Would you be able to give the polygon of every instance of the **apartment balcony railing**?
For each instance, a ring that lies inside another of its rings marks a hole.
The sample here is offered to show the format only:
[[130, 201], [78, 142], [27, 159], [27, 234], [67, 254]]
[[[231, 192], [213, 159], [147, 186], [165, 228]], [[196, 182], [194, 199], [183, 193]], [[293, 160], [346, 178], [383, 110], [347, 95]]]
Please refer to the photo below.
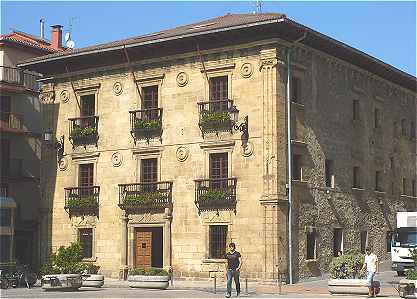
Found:
[[23, 115], [10, 112], [0, 112], [0, 129], [6, 130], [17, 131], [23, 131], [24, 127], [23, 126]]
[[99, 205], [100, 186], [89, 186], [87, 187], [75, 187], [65, 188], [65, 208], [70, 214], [94, 214], [98, 213]]
[[233, 210], [236, 214], [236, 192], [237, 178], [225, 178], [221, 179], [201, 179], [195, 180], [195, 203], [198, 209], [199, 213], [202, 211], [217, 210]]
[[97, 144], [98, 138], [98, 130], [99, 116], [83, 116], [85, 117], [71, 118], [69, 119], [70, 123], [69, 130], [69, 138], [71, 142], [74, 146], [76, 145]]
[[119, 206], [120, 208], [129, 212], [162, 211], [166, 208], [172, 208], [172, 182], [153, 182], [150, 183], [119, 184]]
[[36, 81], [39, 77], [39, 76], [22, 70], [17, 68], [12, 67], [0, 66], [0, 82], [4, 82], [6, 83], [13, 84], [25, 87], [27, 89], [38, 92], [40, 88], [40, 84]]
[[153, 137], [157, 137], [162, 135], [162, 108], [153, 108], [149, 109], [129, 111], [130, 117], [131, 133], [135, 141], [138, 139], [144, 139], [148, 140]]
[[22, 159], [2, 159], [1, 170], [1, 175], [3, 178], [18, 179], [30, 178], [35, 179], [33, 178], [38, 178], [38, 175], [35, 175], [29, 171], [29, 170], [25, 165], [25, 161]]
[[198, 103], [199, 115], [199, 126], [201, 131], [204, 137], [204, 133], [217, 133], [223, 131], [229, 131], [232, 133], [233, 124], [231, 112], [230, 112], [233, 106], [233, 100], [219, 100], [217, 101], [212, 101], [202, 102]]

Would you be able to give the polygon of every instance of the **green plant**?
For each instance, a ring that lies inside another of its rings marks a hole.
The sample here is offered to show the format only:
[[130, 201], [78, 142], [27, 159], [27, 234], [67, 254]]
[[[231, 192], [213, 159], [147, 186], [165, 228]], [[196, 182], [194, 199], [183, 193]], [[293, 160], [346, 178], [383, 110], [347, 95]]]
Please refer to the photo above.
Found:
[[157, 201], [164, 200], [166, 196], [165, 195], [165, 194], [161, 192], [156, 191], [154, 192], [146, 192], [138, 194], [127, 194], [125, 198], [124, 203], [126, 205], [142, 205], [149, 204], [153, 203]]
[[97, 134], [97, 129], [93, 127], [86, 127], [82, 128], [82, 127], [75, 126], [71, 132], [70, 136], [71, 136], [72, 139], [77, 139]]
[[85, 270], [87, 274], [97, 274], [100, 267], [100, 266], [89, 263], [84, 265], [86, 266], [86, 269]]
[[83, 196], [74, 195], [70, 195], [67, 201], [66, 206], [69, 208], [96, 208], [98, 207], [98, 203], [95, 195]]
[[363, 278], [364, 278], [366, 274], [362, 269], [364, 262], [364, 255], [360, 253], [356, 252], [349, 252], [343, 255], [333, 258], [330, 267], [330, 274], [331, 278], [338, 279]]
[[87, 264], [82, 263], [83, 255], [83, 251], [80, 243], [76, 242], [67, 247], [61, 246], [56, 253], [51, 255], [49, 259], [46, 263], [41, 266], [40, 272], [42, 275], [49, 274], [67, 274], [71, 273], [80, 274], [87, 270]]
[[409, 269], [406, 271], [406, 275], [407, 279], [412, 280], [417, 280], [417, 248], [410, 250], [411, 256], [414, 261], [415, 266], [414, 269]]
[[141, 119], [135, 119], [134, 128], [137, 129], [144, 129], [149, 130], [160, 129], [162, 126], [162, 124], [160, 120], [158, 119], [145, 120]]
[[201, 117], [200, 124], [204, 127], [210, 127], [215, 126], [220, 123], [230, 122], [231, 118], [229, 113], [227, 111], [219, 112], [213, 111], [215, 112], [210, 112], [205, 110], [201, 112]]
[[129, 271], [129, 275], [136, 275], [155, 276], [169, 276], [168, 272], [166, 270], [159, 268], [150, 267], [148, 268], [134, 268]]
[[223, 202], [228, 199], [231, 195], [230, 193], [224, 190], [216, 189], [209, 189], [204, 193], [200, 195], [199, 199], [203, 202], [208, 202], [212, 203], [219, 202]]

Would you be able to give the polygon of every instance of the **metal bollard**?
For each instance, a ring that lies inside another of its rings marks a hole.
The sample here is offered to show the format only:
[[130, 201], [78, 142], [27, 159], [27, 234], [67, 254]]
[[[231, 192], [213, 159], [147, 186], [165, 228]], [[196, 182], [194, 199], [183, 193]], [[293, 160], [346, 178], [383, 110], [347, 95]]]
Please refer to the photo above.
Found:
[[249, 294], [248, 289], [248, 280], [249, 279], [245, 278], [245, 293], [248, 295]]
[[215, 295], [217, 290], [216, 289], [216, 276], [214, 276], [214, 293]]

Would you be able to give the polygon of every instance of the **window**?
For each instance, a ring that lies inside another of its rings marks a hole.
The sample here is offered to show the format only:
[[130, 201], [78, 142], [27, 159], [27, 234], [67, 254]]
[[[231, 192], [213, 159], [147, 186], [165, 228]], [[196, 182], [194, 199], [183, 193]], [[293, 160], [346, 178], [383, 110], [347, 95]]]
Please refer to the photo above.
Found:
[[5, 124], [4, 125], [7, 127], [9, 126], [9, 118], [11, 110], [11, 100], [10, 96], [2, 96], [4, 95], [0, 96], [0, 122]]
[[374, 114], [374, 128], [380, 128], [381, 126], [381, 114], [380, 109], [376, 108], [375, 107]]
[[340, 228], [336, 228], [334, 229], [333, 248], [333, 254], [335, 257], [338, 256], [339, 251], [343, 252], [343, 230]]
[[7, 227], [11, 226], [12, 214], [10, 208], [0, 208], [0, 226], [3, 227]]
[[415, 129], [415, 124], [414, 122], [410, 122], [410, 138], [415, 138], [416, 136], [416, 131], [415, 133], [416, 127]]
[[90, 164], [80, 164], [79, 167], [79, 187], [90, 187], [94, 185], [94, 177], [93, 173], [94, 171], [94, 164], [92, 163], [88, 163]]
[[301, 102], [301, 79], [293, 76], [291, 80], [291, 101], [299, 103]]
[[361, 188], [360, 175], [360, 167], [356, 166], [354, 167], [353, 168], [353, 188]]
[[325, 181], [326, 187], [334, 188], [335, 181], [333, 161], [331, 160], [327, 160], [326, 158], [325, 163]]
[[210, 183], [212, 188], [226, 188], [227, 186], [227, 180], [220, 180], [228, 178], [228, 153], [213, 153], [209, 155], [209, 178], [215, 180]]
[[391, 242], [393, 234], [393, 232], [391, 231], [387, 231], [386, 234], [386, 252], [389, 253], [391, 252]]
[[402, 195], [406, 195], [407, 193], [407, 183], [406, 178], [402, 178], [402, 191], [401, 189]]
[[226, 241], [228, 229], [229, 228], [225, 225], [212, 225], [210, 226], [209, 227], [209, 257], [218, 259], [219, 258], [224, 258], [226, 251]]
[[359, 100], [353, 100], [353, 120], [359, 120], [360, 118], [360, 105]]
[[360, 234], [360, 247], [361, 253], [365, 253], [366, 247], [367, 249], [368, 241], [368, 232], [366, 231], [361, 231]]
[[9, 235], [0, 235], [0, 262], [9, 262], [11, 259], [11, 236]]
[[308, 260], [312, 260], [316, 259], [316, 228], [310, 227], [308, 231], [307, 230], [306, 241], [306, 251], [307, 249], [306, 255], [306, 259]]
[[219, 101], [228, 100], [228, 76], [221, 76], [217, 77], [214, 77], [209, 79], [209, 100], [212, 101]]
[[415, 198], [416, 194], [416, 181], [414, 180], [412, 180], [412, 191], [411, 196], [414, 196]]
[[401, 135], [403, 136], [407, 136], [406, 120], [407, 119], [402, 119], [401, 122]]
[[79, 241], [82, 247], [83, 253], [83, 258], [92, 258], [93, 256], [93, 233], [92, 228], [81, 228], [83, 229], [78, 229], [79, 235]]
[[302, 177], [301, 157], [301, 155], [295, 155], [297, 154], [293, 155], [293, 159], [292, 164], [293, 164], [292, 175], [292, 179], [301, 181]]
[[382, 171], [376, 171], [375, 174], [375, 190], [377, 191], [381, 191], [381, 192], [383, 191], [382, 186]]
[[155, 86], [151, 86], [143, 87], [142, 91], [143, 93], [143, 102], [142, 109], [151, 109], [150, 111], [146, 111], [145, 113], [145, 117], [147, 117], [150, 119], [156, 119], [158, 116], [158, 111], [154, 108], [158, 108], [158, 85], [153, 85]]
[[394, 157], [391, 156], [390, 159], [390, 169], [393, 170], [395, 165], [394, 164]]
[[95, 95], [93, 94], [89, 94], [91, 95], [84, 95], [80, 97], [81, 106], [81, 110], [80, 113], [82, 117], [85, 116], [94, 116], [95, 114]]
[[8, 197], [8, 185], [5, 183], [1, 183], [0, 186], [0, 196], [3, 197]]
[[[148, 159], [142, 159], [141, 162], [141, 170], [140, 179], [141, 183], [156, 183], [158, 180], [157, 159], [158, 158], [152, 158]], [[147, 192], [154, 191], [156, 191], [157, 185], [158, 184], [148, 184], [143, 186], [143, 190]]]

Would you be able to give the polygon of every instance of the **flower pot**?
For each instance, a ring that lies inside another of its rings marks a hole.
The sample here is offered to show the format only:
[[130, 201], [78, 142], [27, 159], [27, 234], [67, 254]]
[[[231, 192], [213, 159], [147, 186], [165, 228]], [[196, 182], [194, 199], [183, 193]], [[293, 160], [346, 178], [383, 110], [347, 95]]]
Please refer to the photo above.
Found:
[[[366, 279], [328, 279], [328, 289], [331, 294], [348, 294], [367, 295], [369, 292]], [[374, 279], [374, 286], [376, 289], [376, 293], [378, 294], [380, 290], [380, 282]]]
[[50, 274], [42, 276], [41, 283], [42, 289], [47, 290], [75, 291], [79, 289], [82, 285], [82, 280], [80, 274]]
[[157, 276], [137, 275], [129, 275], [128, 277], [128, 281], [129, 287], [136, 288], [143, 288], [160, 289], [164, 289], [168, 288], [169, 284], [169, 281], [170, 277], [168, 276]]
[[86, 275], [82, 275], [82, 287], [95, 287], [99, 288], [103, 286], [104, 284], [104, 275], [96, 274], [88, 274]]

